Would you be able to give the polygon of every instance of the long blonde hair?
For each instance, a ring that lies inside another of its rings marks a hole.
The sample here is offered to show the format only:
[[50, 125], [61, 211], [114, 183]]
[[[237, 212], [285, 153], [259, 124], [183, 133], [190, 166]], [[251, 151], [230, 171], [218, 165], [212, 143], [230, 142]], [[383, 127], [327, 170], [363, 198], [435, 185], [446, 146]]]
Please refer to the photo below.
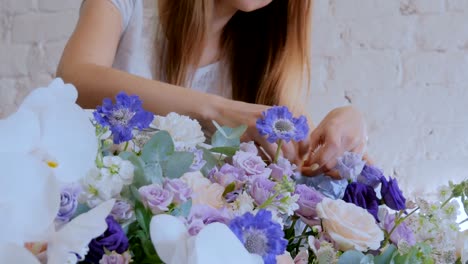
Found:
[[[233, 99], [253, 103], [272, 105], [276, 104], [287, 105], [297, 111], [302, 112], [309, 88], [310, 58], [310, 43], [312, 0], [273, 0], [270, 4], [260, 9], [250, 12], [237, 11], [224, 28], [221, 38], [222, 59], [227, 62], [229, 76], [232, 83], [232, 91]], [[213, 0], [159, 0], [159, 12], [162, 32], [165, 36], [164, 49], [160, 71], [164, 74], [166, 80], [170, 83], [186, 87], [188, 80], [192, 79], [194, 66], [197, 66], [204, 46], [204, 41], [213, 10]]]

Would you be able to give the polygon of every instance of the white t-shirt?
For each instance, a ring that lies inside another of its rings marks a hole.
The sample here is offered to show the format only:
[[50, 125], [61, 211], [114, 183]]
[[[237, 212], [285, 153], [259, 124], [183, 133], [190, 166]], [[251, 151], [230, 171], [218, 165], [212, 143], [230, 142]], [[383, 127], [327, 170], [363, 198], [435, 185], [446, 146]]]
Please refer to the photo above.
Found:
[[[156, 79], [155, 71], [159, 62], [156, 53], [155, 36], [157, 25], [159, 21], [155, 1], [146, 1], [144, 4], [143, 0], [108, 0], [115, 5], [120, 12], [122, 17], [122, 31], [120, 40], [113, 65], [113, 68], [125, 71], [132, 74], [151, 79]], [[229, 81], [222, 77], [220, 63], [215, 63], [198, 68], [195, 72], [190, 86], [194, 89], [205, 92], [220, 95], [227, 98], [231, 98], [232, 93], [232, 89]], [[152, 5], [145, 8], [144, 5]]]

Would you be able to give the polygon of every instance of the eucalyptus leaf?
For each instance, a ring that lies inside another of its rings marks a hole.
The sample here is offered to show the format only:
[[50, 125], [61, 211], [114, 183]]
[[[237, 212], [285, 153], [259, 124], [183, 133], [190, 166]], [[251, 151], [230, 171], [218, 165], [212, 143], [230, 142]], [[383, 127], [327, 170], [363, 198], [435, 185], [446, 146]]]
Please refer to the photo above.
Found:
[[155, 162], [159, 162], [163, 160], [174, 153], [174, 144], [172, 139], [170, 135], [167, 131], [160, 131], [154, 135], [145, 145], [142, 150], [141, 158], [147, 163]]
[[201, 169], [202, 174], [206, 177], [207, 177], [210, 171], [217, 165], [218, 161], [214, 155], [208, 150], [204, 148], [202, 148], [203, 154], [203, 158], [206, 162], [205, 166]]
[[158, 162], [150, 162], [152, 163], [147, 163], [144, 168], [144, 172], [145, 178], [149, 185], [150, 184], [154, 183], [158, 184], [162, 184], [163, 182], [163, 174], [161, 166]]
[[375, 264], [386, 264], [390, 263], [392, 258], [393, 258], [394, 254], [397, 250], [396, 245], [395, 247], [392, 243], [390, 246], [388, 246], [386, 250], [380, 255], [375, 257], [374, 260]]
[[194, 154], [190, 152], [175, 152], [170, 156], [169, 156], [167, 160], [163, 163], [163, 167], [164, 177], [170, 178], [172, 179], [181, 177], [184, 174], [189, 171], [190, 167], [192, 164], [194, 160]]
[[338, 261], [338, 264], [360, 264], [362, 259], [366, 256], [361, 252], [355, 250], [351, 250], [343, 253], [340, 257]]
[[76, 216], [80, 215], [89, 211], [91, 209], [85, 204], [83, 204], [79, 203], [76, 210], [74, 214], [74, 216]]
[[240, 149], [237, 147], [215, 147], [210, 149], [211, 152], [223, 154], [229, 157], [231, 157], [235, 155], [235, 153]]
[[131, 185], [133, 186], [130, 186], [130, 191], [133, 197], [134, 202], [135, 201], [137, 201], [141, 202], [141, 198], [138, 190], [135, 186]]
[[235, 128], [225, 127], [226, 126], [221, 127], [220, 125], [215, 122], [214, 123], [217, 128], [217, 130], [213, 135], [211, 139], [211, 145], [214, 147], [238, 147], [240, 144], [240, 138], [245, 132], [247, 128], [247, 126], [243, 125]]
[[184, 218], [188, 217], [192, 207], [192, 200], [188, 200], [188, 201], [180, 205], [174, 209], [171, 213], [173, 216], [180, 217], [184, 217]]
[[134, 175], [133, 182], [132, 184], [138, 188], [145, 185], [149, 184], [148, 180], [145, 177], [144, 166], [145, 168], [145, 162], [138, 156], [135, 153], [131, 152], [121, 152], [119, 155], [120, 158], [130, 161], [133, 164], [134, 168]]

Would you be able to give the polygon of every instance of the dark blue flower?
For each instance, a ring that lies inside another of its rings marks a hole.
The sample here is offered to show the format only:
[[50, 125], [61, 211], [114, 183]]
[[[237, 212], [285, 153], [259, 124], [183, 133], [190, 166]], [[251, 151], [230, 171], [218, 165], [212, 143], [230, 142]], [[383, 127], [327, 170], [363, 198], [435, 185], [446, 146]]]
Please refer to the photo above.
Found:
[[402, 193], [402, 192], [399, 187], [398, 184], [397, 180], [390, 178], [388, 182], [385, 177], [381, 177], [381, 184], [382, 182], [381, 191], [381, 195], [383, 199], [385, 204], [390, 208], [394, 210], [404, 210], [406, 207], [406, 200]]
[[138, 96], [134, 95], [129, 96], [123, 92], [120, 92], [116, 97], [116, 101], [115, 105], [110, 98], [104, 98], [102, 106], [98, 106], [93, 114], [96, 121], [102, 126], [109, 127], [113, 135], [113, 140], [115, 144], [119, 144], [131, 140], [133, 136], [131, 131], [134, 129], [142, 130], [143, 129], [149, 127], [154, 118], [153, 114], [143, 109], [141, 101]]
[[294, 118], [292, 114], [286, 106], [275, 106], [263, 112], [263, 116], [257, 120], [256, 125], [257, 129], [261, 135], [265, 136], [266, 134], [267, 139], [270, 143], [274, 143], [281, 139], [287, 142], [293, 140], [297, 142], [303, 140], [308, 134], [309, 129], [306, 118], [303, 115], [298, 118]]
[[373, 215], [376, 220], [379, 221], [378, 216], [379, 201], [373, 188], [370, 186], [357, 182], [353, 182], [348, 185], [345, 192], [343, 199], [345, 202], [352, 203], [362, 208], [366, 209], [369, 213]]
[[261, 255], [266, 264], [276, 263], [276, 256], [281, 255], [285, 252], [287, 243], [287, 241], [283, 238], [284, 234], [281, 225], [272, 220], [272, 215], [270, 211], [261, 209], [255, 216], [250, 213], [247, 213], [239, 217], [234, 218], [229, 225], [230, 228], [243, 244], [250, 253]]
[[382, 171], [376, 167], [371, 165], [365, 165], [360, 175], [358, 176], [357, 181], [375, 188], [381, 183], [380, 179], [384, 176]]

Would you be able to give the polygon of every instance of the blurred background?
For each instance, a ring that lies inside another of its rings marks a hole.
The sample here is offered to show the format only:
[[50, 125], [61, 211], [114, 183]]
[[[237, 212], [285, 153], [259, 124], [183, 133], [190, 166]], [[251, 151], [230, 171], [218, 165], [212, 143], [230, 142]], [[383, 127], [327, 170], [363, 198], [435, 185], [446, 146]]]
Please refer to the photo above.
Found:
[[[312, 92], [309, 108], [316, 124], [333, 108], [352, 103], [366, 115], [369, 132], [369, 153], [378, 166], [382, 167], [388, 175], [397, 177], [407, 193], [417, 193], [434, 188], [450, 179], [457, 181], [468, 178], [468, 0], [315, 0], [313, 23]], [[7, 117], [33, 88], [46, 85], [53, 77], [64, 46], [76, 23], [81, 0], [0, 0], [0, 117]], [[153, 8], [154, 0], [144, 0], [148, 9]]]

